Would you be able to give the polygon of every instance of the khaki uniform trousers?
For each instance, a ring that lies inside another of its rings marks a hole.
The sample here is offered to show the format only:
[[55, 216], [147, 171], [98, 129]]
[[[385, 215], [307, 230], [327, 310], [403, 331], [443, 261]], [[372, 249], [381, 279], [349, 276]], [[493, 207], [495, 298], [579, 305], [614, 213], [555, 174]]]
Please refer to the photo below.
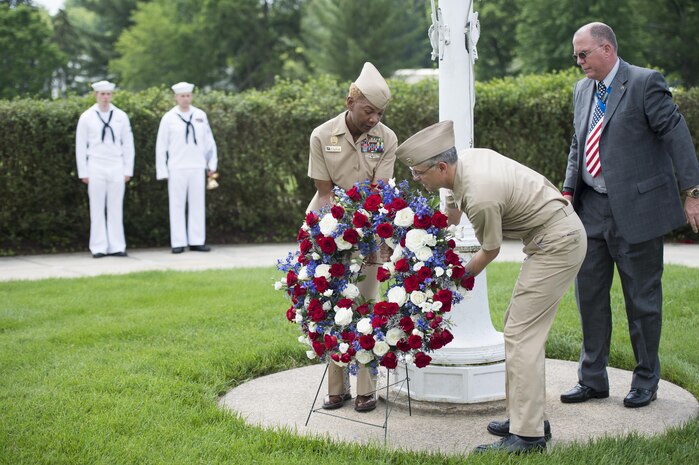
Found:
[[585, 257], [587, 242], [584, 227], [570, 205], [564, 209], [568, 216], [550, 221], [537, 231], [525, 238], [523, 251], [527, 255], [521, 268], [505, 318], [504, 332], [506, 359], [506, 405], [510, 423], [510, 432], [521, 436], [544, 437], [543, 423], [545, 419], [545, 344], [561, 299], [572, 283]]
[[[328, 368], [328, 395], [342, 395], [346, 393], [350, 393], [349, 373], [347, 367], [341, 367], [330, 361]], [[378, 265], [366, 265], [365, 263], [364, 268], [365, 279], [356, 285], [362, 295], [365, 299], [377, 301], [378, 295], [379, 283], [376, 277], [378, 269]], [[360, 365], [357, 376], [357, 395], [371, 395], [376, 389], [376, 375], [372, 375], [369, 368]], [[319, 196], [317, 191], [306, 209], [306, 213], [311, 211], [320, 209]]]

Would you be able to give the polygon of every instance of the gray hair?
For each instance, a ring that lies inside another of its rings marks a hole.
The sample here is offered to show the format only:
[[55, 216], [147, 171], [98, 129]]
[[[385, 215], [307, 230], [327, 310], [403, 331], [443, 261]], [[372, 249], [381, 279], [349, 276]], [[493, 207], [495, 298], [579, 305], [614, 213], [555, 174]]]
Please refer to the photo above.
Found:
[[609, 42], [612, 46], [616, 53], [618, 49], [618, 43], [614, 32], [610, 26], [600, 22], [593, 22], [582, 27], [574, 34], [577, 35], [587, 30], [593, 40], [594, 40], [598, 43]]
[[435, 164], [439, 162], [445, 162], [449, 165], [454, 165], [458, 159], [458, 155], [457, 151], [455, 147], [452, 147], [440, 153], [429, 159], [432, 164]]

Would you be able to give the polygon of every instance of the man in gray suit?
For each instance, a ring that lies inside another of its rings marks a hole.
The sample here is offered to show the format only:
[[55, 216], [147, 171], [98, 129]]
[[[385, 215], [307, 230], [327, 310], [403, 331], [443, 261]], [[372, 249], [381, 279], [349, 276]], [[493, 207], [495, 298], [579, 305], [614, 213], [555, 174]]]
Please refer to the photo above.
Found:
[[[662, 318], [663, 235], [689, 222], [695, 233], [699, 222], [699, 164], [686, 122], [673, 102], [670, 92], [661, 73], [631, 65], [618, 58], [616, 37], [610, 27], [601, 23], [590, 23], [579, 29], [573, 37], [574, 56], [587, 77], [576, 83], [574, 94], [574, 133], [570, 149], [563, 193], [573, 204], [586, 229], [588, 240], [587, 255], [576, 280], [576, 298], [581, 317], [583, 336], [577, 386], [561, 395], [561, 402], [570, 403], [609, 397], [607, 367], [612, 326], [610, 291], [616, 263], [624, 294], [629, 331], [637, 365], [633, 373], [630, 391], [624, 400], [625, 407], [643, 407], [656, 399], [660, 372], [658, 353]], [[683, 210], [679, 191], [687, 192]]]

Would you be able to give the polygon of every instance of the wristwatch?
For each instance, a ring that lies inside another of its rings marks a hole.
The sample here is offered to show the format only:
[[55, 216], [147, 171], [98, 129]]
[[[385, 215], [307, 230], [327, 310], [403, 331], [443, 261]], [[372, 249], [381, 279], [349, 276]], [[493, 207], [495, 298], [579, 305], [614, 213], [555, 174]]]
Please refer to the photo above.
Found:
[[687, 196], [695, 199], [699, 199], [699, 186], [696, 186], [686, 191]]

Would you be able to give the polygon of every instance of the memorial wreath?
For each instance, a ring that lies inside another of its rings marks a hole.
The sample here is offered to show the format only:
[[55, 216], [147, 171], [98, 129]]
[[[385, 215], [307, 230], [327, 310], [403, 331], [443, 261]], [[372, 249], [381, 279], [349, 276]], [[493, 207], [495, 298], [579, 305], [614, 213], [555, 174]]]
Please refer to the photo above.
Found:
[[[356, 373], [358, 363], [377, 371], [379, 365], [391, 369], [401, 361], [423, 368], [432, 361], [428, 353], [447, 345], [454, 338], [449, 329], [451, 321], [443, 316], [473, 288], [474, 279], [466, 273], [461, 259], [454, 251], [453, 228], [447, 226], [447, 217], [438, 210], [439, 197], [435, 195], [428, 198], [409, 188], [407, 181], [397, 184], [392, 180], [376, 184], [358, 183], [348, 191], [335, 187], [333, 205], [307, 214], [298, 234], [299, 249], [278, 262], [278, 269], [287, 275], [274, 284], [276, 289], [285, 291], [292, 304], [285, 313], [288, 320], [298, 325], [302, 333], [298, 340], [307, 346], [307, 357], [343, 366], [350, 365], [350, 372]], [[393, 250], [389, 260], [380, 264], [376, 277], [386, 290], [378, 302], [364, 300], [356, 284], [366, 278], [363, 272], [368, 265], [376, 264], [379, 249], [384, 242]]]

